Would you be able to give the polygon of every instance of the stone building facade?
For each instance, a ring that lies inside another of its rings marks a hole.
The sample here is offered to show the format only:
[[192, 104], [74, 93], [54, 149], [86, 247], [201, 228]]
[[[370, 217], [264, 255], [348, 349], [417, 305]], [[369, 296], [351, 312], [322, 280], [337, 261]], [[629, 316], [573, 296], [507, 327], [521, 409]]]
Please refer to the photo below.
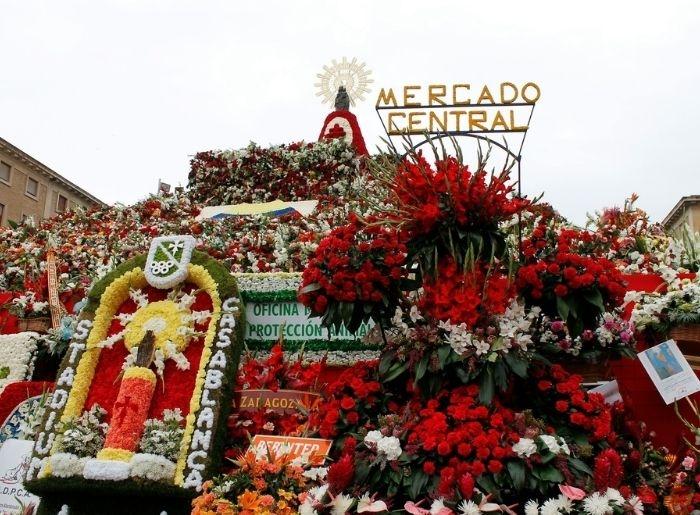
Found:
[[56, 214], [79, 207], [86, 208], [106, 206], [103, 202], [4, 139], [0, 138], [0, 225], [7, 226], [12, 221], [20, 223], [30, 216], [35, 222]]
[[700, 232], [700, 195], [683, 196], [676, 204], [670, 212], [664, 219], [662, 223], [667, 232], [676, 234], [683, 230], [683, 227], [687, 224], [691, 233]]

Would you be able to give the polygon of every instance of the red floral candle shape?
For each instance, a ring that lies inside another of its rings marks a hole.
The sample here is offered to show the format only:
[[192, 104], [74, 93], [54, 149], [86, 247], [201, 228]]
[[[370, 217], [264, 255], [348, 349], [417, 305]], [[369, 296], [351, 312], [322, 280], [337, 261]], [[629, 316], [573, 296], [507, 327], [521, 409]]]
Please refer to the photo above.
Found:
[[98, 454], [98, 459], [128, 461], [136, 450], [144, 428], [144, 424], [147, 418], [156, 383], [156, 376], [153, 371], [145, 367], [132, 366], [126, 369], [114, 407], [110, 424], [103, 449]]

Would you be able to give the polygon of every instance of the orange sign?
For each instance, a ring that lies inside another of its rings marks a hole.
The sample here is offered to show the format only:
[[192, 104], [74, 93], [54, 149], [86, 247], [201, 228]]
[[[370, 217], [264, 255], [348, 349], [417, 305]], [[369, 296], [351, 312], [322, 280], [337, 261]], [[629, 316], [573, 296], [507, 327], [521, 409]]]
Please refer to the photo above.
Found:
[[309, 462], [313, 464], [322, 465], [328, 454], [333, 441], [325, 439], [284, 436], [270, 435], [255, 435], [252, 440], [249, 451], [265, 454], [268, 452], [275, 456], [279, 456], [286, 455], [294, 457], [308, 456]]
[[269, 409], [277, 412], [286, 413], [302, 411], [307, 411], [318, 403], [322, 397], [318, 394], [309, 392], [293, 390], [279, 390], [275, 391], [260, 389], [253, 389], [249, 390], [238, 390], [234, 392], [234, 409], [241, 411], [248, 411], [260, 409]]

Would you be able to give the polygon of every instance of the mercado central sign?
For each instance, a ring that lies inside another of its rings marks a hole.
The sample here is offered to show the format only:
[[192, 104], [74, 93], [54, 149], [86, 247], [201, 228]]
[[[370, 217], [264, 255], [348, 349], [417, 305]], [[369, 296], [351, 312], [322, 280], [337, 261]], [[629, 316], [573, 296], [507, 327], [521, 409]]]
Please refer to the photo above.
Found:
[[468, 83], [419, 85], [406, 85], [399, 88], [381, 88], [376, 101], [376, 108], [388, 136], [430, 134], [465, 134], [527, 132], [534, 106], [541, 96], [540, 86], [532, 82], [521, 84], [503, 82], [497, 85], [477, 85]]

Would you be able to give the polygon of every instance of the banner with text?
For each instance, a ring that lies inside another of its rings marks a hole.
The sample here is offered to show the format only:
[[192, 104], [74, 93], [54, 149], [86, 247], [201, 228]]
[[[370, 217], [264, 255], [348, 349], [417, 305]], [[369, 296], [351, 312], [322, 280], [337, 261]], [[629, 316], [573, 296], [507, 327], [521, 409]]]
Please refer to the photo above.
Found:
[[286, 341], [335, 340], [359, 340], [368, 334], [375, 322], [371, 321], [362, 324], [353, 336], [344, 326], [338, 331], [321, 327], [321, 318], [312, 318], [310, 309], [296, 301], [274, 301], [270, 302], [246, 302], [246, 315], [247, 321], [245, 339], [252, 341], [264, 341], [275, 340], [283, 335]]

